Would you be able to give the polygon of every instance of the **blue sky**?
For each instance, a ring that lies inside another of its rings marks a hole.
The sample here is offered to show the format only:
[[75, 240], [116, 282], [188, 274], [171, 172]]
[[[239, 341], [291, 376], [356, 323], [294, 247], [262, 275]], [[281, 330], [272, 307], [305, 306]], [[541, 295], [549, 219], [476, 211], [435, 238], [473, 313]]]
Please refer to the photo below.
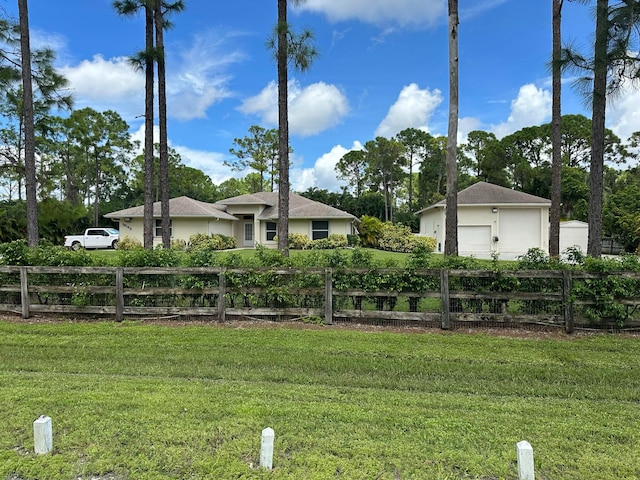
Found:
[[[335, 164], [346, 152], [380, 135], [390, 137], [407, 127], [423, 128], [435, 135], [446, 134], [448, 109], [448, 52], [446, 0], [308, 0], [302, 7], [290, 8], [290, 22], [295, 29], [310, 28], [315, 34], [320, 56], [307, 73], [290, 73], [290, 121], [292, 154], [292, 187], [299, 192], [312, 186], [337, 191], [342, 184], [335, 175]], [[224, 166], [235, 138], [246, 136], [250, 125], [277, 128], [276, 65], [265, 45], [277, 18], [276, 0], [186, 0], [187, 10], [171, 18], [175, 26], [164, 35], [167, 49], [169, 140], [186, 164], [203, 170], [217, 183], [240, 174]], [[551, 49], [551, 0], [461, 0], [459, 36], [460, 80], [460, 142], [470, 130], [493, 131], [499, 138], [523, 127], [549, 122], [551, 113], [551, 81], [547, 65]], [[117, 111], [130, 125], [133, 136], [143, 139], [144, 76], [130, 67], [126, 58], [144, 47], [144, 19], [117, 17], [110, 0], [28, 0], [33, 46], [48, 44], [58, 52], [57, 66], [70, 81], [76, 108]], [[592, 8], [566, 1], [563, 11], [563, 37], [586, 50], [593, 37]], [[630, 91], [608, 109], [608, 126], [624, 140], [639, 128], [637, 120], [640, 109], [640, 95]], [[563, 91], [563, 114], [589, 112], [566, 80]], [[15, 13], [16, 1], [0, 0], [0, 8]]]

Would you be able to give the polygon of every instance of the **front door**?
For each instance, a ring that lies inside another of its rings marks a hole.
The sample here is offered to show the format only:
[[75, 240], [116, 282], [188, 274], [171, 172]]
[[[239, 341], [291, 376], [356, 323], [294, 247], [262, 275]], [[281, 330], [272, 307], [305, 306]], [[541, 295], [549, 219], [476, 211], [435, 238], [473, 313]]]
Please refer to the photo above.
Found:
[[243, 246], [248, 247], [254, 247], [254, 221], [245, 222], [243, 228]]

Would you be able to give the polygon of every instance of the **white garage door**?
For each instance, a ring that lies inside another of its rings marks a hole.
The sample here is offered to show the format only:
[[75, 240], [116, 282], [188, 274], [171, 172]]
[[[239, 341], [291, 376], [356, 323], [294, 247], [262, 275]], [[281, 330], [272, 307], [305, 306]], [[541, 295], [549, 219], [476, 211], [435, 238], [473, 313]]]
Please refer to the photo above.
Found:
[[540, 210], [536, 209], [500, 209], [499, 214], [499, 249], [501, 256], [505, 254], [512, 254], [521, 255], [527, 252], [531, 248], [542, 248], [541, 243], [541, 227]]
[[488, 225], [480, 225], [476, 226], [459, 226], [458, 229], [459, 254], [462, 256], [468, 256], [473, 255], [479, 258], [489, 258], [491, 251], [491, 227]]

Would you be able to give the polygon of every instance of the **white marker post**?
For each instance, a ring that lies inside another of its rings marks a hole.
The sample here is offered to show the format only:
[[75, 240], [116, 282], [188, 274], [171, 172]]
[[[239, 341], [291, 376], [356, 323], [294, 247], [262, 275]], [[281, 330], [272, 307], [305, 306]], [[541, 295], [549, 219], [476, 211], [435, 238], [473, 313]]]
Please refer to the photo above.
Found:
[[52, 422], [50, 417], [42, 415], [33, 422], [34, 432], [34, 445], [36, 454], [48, 454], [52, 449]]
[[521, 441], [517, 443], [517, 454], [518, 476], [518, 480], [535, 480], [533, 451], [532, 446], [526, 441]]
[[272, 469], [273, 456], [274, 444], [274, 438], [275, 434], [273, 429], [269, 427], [270, 428], [265, 428], [262, 432], [261, 446], [260, 459], [260, 466], [268, 470]]

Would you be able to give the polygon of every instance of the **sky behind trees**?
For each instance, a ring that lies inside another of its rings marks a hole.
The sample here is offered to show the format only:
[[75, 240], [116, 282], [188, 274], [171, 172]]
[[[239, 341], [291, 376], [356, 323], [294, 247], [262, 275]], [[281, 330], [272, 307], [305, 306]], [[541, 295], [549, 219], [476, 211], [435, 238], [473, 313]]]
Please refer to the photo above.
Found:
[[[290, 123], [292, 154], [291, 188], [300, 192], [312, 186], [336, 191], [344, 183], [336, 180], [335, 164], [349, 149], [356, 148], [377, 136], [391, 137], [407, 127], [424, 128], [434, 135], [446, 135], [448, 86], [447, 20], [445, 0], [309, 0], [301, 7], [290, 9], [289, 19], [295, 29], [312, 28], [320, 56], [306, 74], [293, 73], [290, 78]], [[180, 153], [185, 164], [203, 170], [217, 183], [249, 172], [234, 172], [222, 162], [232, 159], [233, 138], [247, 136], [250, 125], [277, 128], [276, 63], [265, 45], [274, 28], [277, 13], [275, 0], [237, 0], [233, 2], [187, 0], [187, 11], [172, 17], [174, 28], [166, 32], [168, 113], [170, 146]], [[551, 121], [551, 81], [548, 66], [551, 50], [551, 2], [539, 0], [470, 0], [460, 7], [460, 142], [473, 130], [486, 130], [501, 137], [523, 128]], [[143, 18], [123, 19], [114, 12], [111, 0], [67, 0], [60, 2], [29, 0], [32, 45], [51, 45], [58, 54], [57, 67], [70, 81], [76, 108], [111, 109], [117, 111], [130, 125], [135, 138], [143, 139], [144, 75], [131, 69], [126, 59], [144, 47]], [[563, 38], [588, 53], [595, 29], [591, 7], [565, 1], [563, 12]], [[640, 93], [626, 92], [609, 107], [607, 124], [623, 141], [640, 127]], [[580, 113], [590, 116], [588, 107], [571, 87], [571, 79], [566, 77], [563, 93], [563, 114]], [[1, 2], [0, 7], [17, 18], [14, 2]]]

